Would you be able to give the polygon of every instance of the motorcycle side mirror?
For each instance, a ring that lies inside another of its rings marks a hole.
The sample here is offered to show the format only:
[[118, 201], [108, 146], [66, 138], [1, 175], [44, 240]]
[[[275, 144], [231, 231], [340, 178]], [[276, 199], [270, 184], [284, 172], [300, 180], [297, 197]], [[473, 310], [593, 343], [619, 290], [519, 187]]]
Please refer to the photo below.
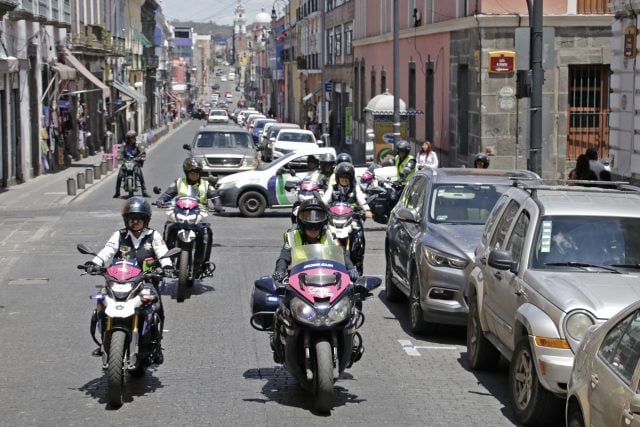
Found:
[[177, 247], [176, 247], [167, 251], [167, 253], [161, 257], [159, 258], [162, 259], [169, 258], [179, 254], [182, 250], [181, 248]]
[[83, 254], [96, 256], [98, 255], [94, 252], [84, 244], [83, 243], [79, 243], [77, 246], [77, 250], [81, 253]]
[[154, 194], [161, 194], [161, 188], [157, 186], [154, 186], [153, 189]]
[[381, 278], [373, 276], [362, 276], [357, 279], [356, 285], [356, 291], [360, 293], [367, 293], [379, 287], [382, 282]]
[[184, 150], [190, 151], [191, 149], [191, 145], [189, 144], [184, 144], [183, 147]]

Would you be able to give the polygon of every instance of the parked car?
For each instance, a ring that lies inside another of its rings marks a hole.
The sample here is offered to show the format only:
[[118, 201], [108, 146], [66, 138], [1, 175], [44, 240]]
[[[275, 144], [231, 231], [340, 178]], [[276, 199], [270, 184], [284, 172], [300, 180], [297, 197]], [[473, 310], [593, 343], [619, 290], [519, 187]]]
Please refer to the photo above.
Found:
[[247, 117], [252, 114], [257, 114], [258, 112], [255, 108], [249, 107], [251, 108], [241, 110], [238, 114], [237, 113], [236, 120], [237, 124], [241, 126], [245, 126]]
[[252, 142], [251, 137], [245, 130], [232, 124], [203, 125], [197, 132], [192, 144], [186, 144], [182, 147], [190, 151], [190, 155], [200, 160], [203, 166], [203, 177], [215, 183], [222, 176], [244, 171], [254, 170], [259, 164], [257, 152]]
[[433, 333], [438, 324], [466, 325], [468, 311], [464, 292], [465, 274], [472, 264], [474, 248], [479, 242], [486, 218], [501, 194], [507, 190], [512, 183], [512, 178], [537, 179], [537, 174], [523, 170], [495, 170], [456, 168], [442, 168], [417, 172], [407, 184], [396, 206], [391, 213], [387, 226], [385, 242], [386, 266], [386, 298], [391, 301], [399, 301], [407, 295], [412, 332], [422, 334]]
[[275, 141], [275, 138], [282, 129], [300, 129], [300, 126], [298, 124], [290, 123], [271, 123], [265, 125], [261, 139], [260, 143], [263, 149], [262, 154], [262, 159], [265, 161], [271, 161], [273, 158], [273, 141]]
[[640, 301], [636, 301], [600, 326], [590, 328], [582, 342], [576, 354], [567, 393], [565, 416], [567, 427], [604, 426], [640, 426], [640, 392], [639, 388], [640, 376]]
[[234, 174], [220, 179], [215, 186], [223, 206], [228, 207], [238, 208], [243, 216], [250, 217], [261, 217], [267, 208], [291, 207], [297, 199], [297, 193], [285, 191], [285, 184], [291, 176], [298, 175], [303, 176], [310, 173], [307, 164], [307, 155], [314, 155], [318, 157], [325, 153], [336, 154], [334, 147], [324, 148], [313, 145], [307, 150], [288, 154], [269, 164], [264, 164], [256, 170]]
[[273, 138], [272, 145], [273, 157], [277, 158], [289, 152], [299, 150], [310, 144], [317, 145], [322, 145], [323, 141], [316, 140], [315, 136], [310, 130], [300, 129], [283, 129]]
[[254, 121], [251, 133], [255, 145], [258, 146], [260, 145], [260, 141], [261, 135], [265, 125], [268, 123], [277, 123], [276, 119], [266, 118], [262, 118]]
[[487, 220], [467, 282], [469, 311], [467, 331], [467, 357], [470, 368], [475, 370], [493, 367], [501, 354], [509, 361], [509, 389], [516, 418], [522, 424], [553, 422], [552, 418], [561, 414], [562, 402], [558, 397], [565, 399], [575, 356], [589, 327], [606, 321], [633, 301], [640, 299], [640, 280], [638, 273], [640, 258], [640, 192], [573, 186], [542, 186], [521, 184], [511, 188], [499, 199]]
[[209, 113], [208, 119], [208, 123], [228, 123], [229, 120], [228, 115], [226, 110], [222, 109], [212, 109]]
[[258, 119], [267, 118], [261, 113], [255, 113], [247, 116], [245, 120], [245, 127], [250, 134], [252, 131], [253, 126], [253, 122]]

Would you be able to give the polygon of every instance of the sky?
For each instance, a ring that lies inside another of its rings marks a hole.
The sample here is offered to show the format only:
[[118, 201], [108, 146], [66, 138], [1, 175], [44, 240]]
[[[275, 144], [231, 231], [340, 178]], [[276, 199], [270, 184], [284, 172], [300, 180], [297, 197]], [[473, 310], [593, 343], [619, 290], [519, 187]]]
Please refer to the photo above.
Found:
[[[207, 22], [211, 21], [217, 24], [228, 25], [233, 25], [235, 9], [239, 0], [216, 0], [212, 1], [192, 0], [158, 0], [167, 19], [172, 20]], [[242, 0], [242, 4], [245, 10], [246, 25], [254, 22], [254, 17], [260, 12], [262, 7], [269, 15], [275, 2], [277, 7], [286, 1], [280, 0]]]

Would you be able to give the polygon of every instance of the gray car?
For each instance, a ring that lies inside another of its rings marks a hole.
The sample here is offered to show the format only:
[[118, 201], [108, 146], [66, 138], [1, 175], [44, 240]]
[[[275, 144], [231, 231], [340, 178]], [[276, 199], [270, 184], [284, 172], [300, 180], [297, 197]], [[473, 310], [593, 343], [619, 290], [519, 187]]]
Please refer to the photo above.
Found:
[[207, 125], [200, 128], [195, 136], [192, 144], [186, 144], [182, 147], [190, 151], [190, 155], [200, 160], [203, 166], [203, 178], [215, 183], [219, 177], [238, 172], [256, 169], [259, 163], [257, 152], [250, 134], [244, 129], [233, 124], [218, 124], [216, 125]]
[[391, 301], [398, 301], [405, 295], [409, 297], [411, 328], [414, 333], [431, 333], [437, 324], [465, 325], [468, 310], [464, 293], [465, 275], [470, 267], [475, 246], [479, 243], [483, 226], [489, 213], [500, 196], [512, 183], [512, 178], [538, 180], [538, 175], [524, 170], [498, 170], [451, 168], [441, 168], [419, 172], [410, 180], [390, 216], [387, 228], [385, 244], [386, 262], [386, 298]]
[[469, 311], [467, 333], [467, 356], [469, 367], [475, 370], [495, 367], [501, 355], [509, 362], [509, 390], [516, 419], [523, 424], [553, 423], [559, 415], [563, 399], [566, 395], [575, 356], [590, 326], [602, 324], [633, 301], [640, 299], [640, 192], [575, 186], [538, 186], [521, 184], [509, 189], [496, 204], [486, 223], [467, 282]]

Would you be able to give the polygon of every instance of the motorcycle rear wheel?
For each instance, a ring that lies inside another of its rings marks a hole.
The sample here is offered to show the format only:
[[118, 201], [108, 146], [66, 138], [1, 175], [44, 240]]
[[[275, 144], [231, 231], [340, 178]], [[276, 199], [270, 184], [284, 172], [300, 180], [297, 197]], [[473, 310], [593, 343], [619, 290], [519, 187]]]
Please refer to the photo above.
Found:
[[125, 374], [124, 363], [125, 353], [126, 335], [124, 331], [118, 330], [112, 332], [110, 345], [107, 374], [107, 402], [112, 407], [118, 407], [122, 405], [122, 400], [125, 382]]
[[189, 283], [190, 257], [190, 251], [183, 249], [181, 253], [180, 252], [179, 264], [178, 285], [176, 298], [177, 302], [183, 302], [186, 296], [187, 291], [187, 287]]
[[321, 339], [315, 343], [316, 363], [316, 385], [315, 389], [316, 405], [317, 412], [328, 413], [333, 409], [335, 402], [333, 374], [333, 364], [332, 349], [331, 345], [327, 339]]

